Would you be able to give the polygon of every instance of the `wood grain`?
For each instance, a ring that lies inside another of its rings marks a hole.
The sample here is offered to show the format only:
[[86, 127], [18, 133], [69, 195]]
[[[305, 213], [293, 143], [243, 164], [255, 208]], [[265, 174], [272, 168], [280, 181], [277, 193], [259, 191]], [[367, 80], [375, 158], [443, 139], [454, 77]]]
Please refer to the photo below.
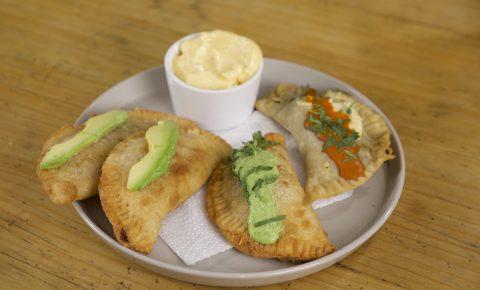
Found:
[[217, 28], [228, 29], [255, 39], [268, 57], [290, 60], [327, 72], [351, 84], [369, 96], [389, 117], [399, 132], [406, 151], [408, 168], [405, 188], [399, 205], [384, 227], [368, 242], [352, 255], [328, 269], [299, 280], [267, 287], [273, 289], [338, 288], [342, 289], [443, 288], [480, 289], [480, 122], [478, 122], [480, 89], [480, 2], [476, 0], [374, 1], [119, 1], [29, 1], [1, 0], [0, 5], [0, 186], [0, 289], [52, 288], [181, 289], [205, 288], [163, 277], [130, 263], [112, 251], [91, 232], [71, 207], [53, 205], [41, 192], [40, 184], [34, 176], [34, 165], [42, 142], [54, 130], [63, 124], [72, 122], [89, 103], [110, 86], [131, 75], [162, 63], [165, 50], [176, 39], [191, 32]]

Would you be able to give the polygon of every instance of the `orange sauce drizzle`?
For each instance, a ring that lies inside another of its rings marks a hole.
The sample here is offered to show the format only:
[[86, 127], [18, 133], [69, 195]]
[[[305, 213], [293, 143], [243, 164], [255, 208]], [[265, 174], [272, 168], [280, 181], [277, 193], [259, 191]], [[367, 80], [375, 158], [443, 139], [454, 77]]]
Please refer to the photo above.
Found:
[[[358, 145], [352, 145], [354, 146], [343, 147], [339, 149], [337, 146], [328, 146], [324, 151], [335, 163], [339, 171], [339, 175], [346, 180], [357, 179], [362, 176], [365, 176], [365, 169], [363, 164], [358, 155], [359, 149], [360, 149]], [[305, 98], [305, 101], [312, 103], [312, 107], [311, 111], [307, 113], [306, 120], [304, 125], [308, 129], [312, 124], [309, 120], [311, 116], [320, 105], [324, 110], [326, 115], [330, 117], [334, 121], [340, 119], [344, 119], [343, 127], [349, 135], [353, 131], [349, 128], [350, 120], [348, 114], [335, 111], [332, 105], [328, 100], [328, 98], [320, 98], [315, 96], [316, 92], [313, 90], [309, 90]], [[335, 137], [338, 142], [339, 137], [336, 134], [327, 130], [325, 133], [317, 133], [317, 137], [325, 143], [329, 135]], [[349, 158], [346, 152], [347, 149], [355, 158]]]

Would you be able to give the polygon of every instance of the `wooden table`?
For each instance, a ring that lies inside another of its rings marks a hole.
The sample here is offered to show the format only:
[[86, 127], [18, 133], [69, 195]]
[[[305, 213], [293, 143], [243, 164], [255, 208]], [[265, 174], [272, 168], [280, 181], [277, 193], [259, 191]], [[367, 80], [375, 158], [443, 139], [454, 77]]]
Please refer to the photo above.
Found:
[[399, 288], [480, 288], [480, 29], [480, 2], [476, 0], [374, 1], [188, 1], [2, 1], [0, 5], [0, 177], [0, 288], [135, 288], [189, 289], [203, 287], [165, 278], [127, 261], [115, 253], [90, 231], [71, 206], [55, 206], [41, 192], [40, 183], [33, 174], [42, 141], [59, 126], [73, 122], [83, 109], [102, 92], [128, 76], [163, 63], [164, 50], [175, 40], [191, 32], [219, 28], [232, 30], [255, 39], [268, 57], [289, 60], [324, 71], [353, 85], [374, 101], [390, 118], [402, 138], [407, 158], [407, 179], [400, 203], [384, 227], [368, 242], [352, 255], [328, 269], [302, 279], [268, 287], [268, 289], [300, 289], [321, 287], [346, 289]]

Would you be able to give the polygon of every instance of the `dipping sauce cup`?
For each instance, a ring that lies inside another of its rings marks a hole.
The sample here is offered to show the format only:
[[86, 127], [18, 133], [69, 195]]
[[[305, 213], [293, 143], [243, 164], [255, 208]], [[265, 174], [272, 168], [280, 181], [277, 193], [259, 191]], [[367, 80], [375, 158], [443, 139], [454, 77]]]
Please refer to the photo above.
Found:
[[263, 69], [263, 59], [255, 74], [245, 82], [237, 86], [228, 89], [216, 90], [203, 89], [195, 87], [186, 83], [177, 77], [173, 69], [173, 59], [179, 53], [180, 47], [183, 42], [199, 36], [199, 32], [182, 38], [171, 45], [165, 55], [164, 64], [167, 82], [174, 110], [177, 115], [191, 119], [195, 121], [204, 129], [214, 131], [230, 129], [235, 127], [247, 120], [253, 111], [258, 92]]

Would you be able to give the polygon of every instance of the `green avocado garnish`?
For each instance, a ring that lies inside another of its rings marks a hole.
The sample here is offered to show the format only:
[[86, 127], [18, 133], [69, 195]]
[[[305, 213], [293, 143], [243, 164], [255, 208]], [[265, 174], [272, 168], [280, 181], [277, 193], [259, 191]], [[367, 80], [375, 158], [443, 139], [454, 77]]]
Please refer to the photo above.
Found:
[[39, 168], [43, 170], [56, 168], [60, 167], [66, 163], [71, 157], [85, 148], [94, 142], [100, 139], [112, 130], [127, 121], [128, 115], [126, 111], [118, 110], [113, 110], [106, 113], [93, 117], [86, 121], [85, 126], [82, 131], [79, 132], [69, 139], [61, 143], [52, 146], [43, 158]]
[[279, 214], [274, 199], [272, 190], [273, 186], [279, 177], [277, 157], [265, 149], [273, 144], [262, 137], [260, 132], [253, 133], [253, 140], [249, 142], [245, 142], [243, 148], [234, 150], [232, 154], [232, 168], [235, 174], [242, 184], [244, 191], [244, 195], [247, 200], [249, 205], [248, 226], [249, 235], [254, 240], [263, 244], [270, 244], [277, 241], [283, 229], [283, 220], [285, 216]]
[[127, 188], [134, 191], [142, 189], [156, 179], [167, 172], [171, 160], [175, 153], [177, 141], [179, 134], [178, 126], [173, 121], [159, 121], [158, 124], [148, 129], [145, 135], [145, 138], [148, 144], [148, 153], [137, 163], [130, 168], [127, 184]]

